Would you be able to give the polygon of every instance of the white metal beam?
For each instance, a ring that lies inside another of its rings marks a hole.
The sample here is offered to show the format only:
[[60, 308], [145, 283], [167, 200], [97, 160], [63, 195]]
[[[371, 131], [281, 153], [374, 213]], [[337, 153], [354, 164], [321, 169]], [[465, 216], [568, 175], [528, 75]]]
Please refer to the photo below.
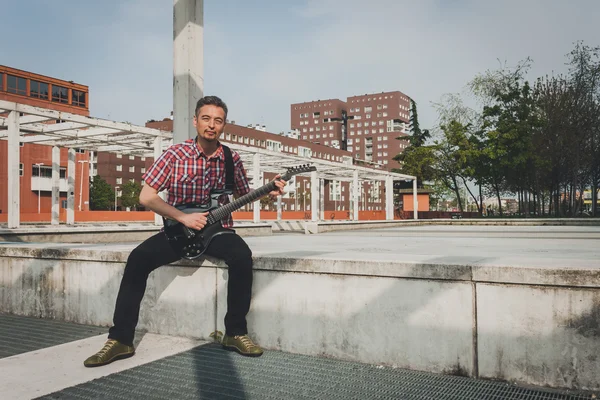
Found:
[[20, 140], [19, 113], [15, 111], [9, 113], [7, 120], [8, 128], [8, 153], [7, 157], [8, 183], [7, 193], [8, 197], [8, 228], [18, 228], [20, 224], [20, 174], [19, 169], [20, 159], [19, 138]]

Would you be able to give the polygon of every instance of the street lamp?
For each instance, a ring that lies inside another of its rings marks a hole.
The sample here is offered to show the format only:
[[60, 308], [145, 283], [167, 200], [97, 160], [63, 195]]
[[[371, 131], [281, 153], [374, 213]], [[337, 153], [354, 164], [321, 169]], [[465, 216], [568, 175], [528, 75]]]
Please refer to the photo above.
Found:
[[114, 208], [116, 212], [117, 210], [117, 196], [118, 190], [121, 188], [117, 186], [116, 188], [115, 186], [115, 197]]
[[78, 163], [81, 163], [81, 169], [80, 184], [80, 188], [79, 211], [83, 210], [82, 209], [82, 198], [83, 180], [83, 169], [84, 163], [88, 163], [90, 161], [86, 160], [79, 160]]
[[40, 214], [40, 210], [41, 186], [41, 166], [45, 164], [43, 163], [36, 163], [34, 164], [38, 166], [38, 214]]

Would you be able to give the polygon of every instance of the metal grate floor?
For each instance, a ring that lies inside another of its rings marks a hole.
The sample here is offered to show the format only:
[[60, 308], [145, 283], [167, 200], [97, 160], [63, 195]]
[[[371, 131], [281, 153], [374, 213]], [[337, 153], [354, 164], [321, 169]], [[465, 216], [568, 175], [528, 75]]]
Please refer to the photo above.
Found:
[[74, 341], [90, 337], [108, 332], [107, 328], [70, 323], [59, 321], [20, 316], [0, 313], [0, 358], [3, 358]]
[[341, 400], [352, 399], [471, 400], [568, 400], [595, 399], [592, 394], [523, 388], [505, 383], [366, 365], [323, 358], [268, 351], [261, 358], [247, 358], [225, 351], [217, 344], [210, 344], [147, 364], [51, 394], [41, 399], [263, 399], [291, 400], [298, 399], [312, 399]]

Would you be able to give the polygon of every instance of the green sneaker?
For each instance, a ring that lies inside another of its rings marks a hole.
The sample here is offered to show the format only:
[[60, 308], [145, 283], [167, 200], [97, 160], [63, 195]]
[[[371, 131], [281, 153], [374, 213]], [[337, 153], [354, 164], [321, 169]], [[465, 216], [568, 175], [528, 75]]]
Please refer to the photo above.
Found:
[[96, 367], [105, 365], [120, 359], [128, 358], [134, 355], [135, 351], [134, 347], [125, 345], [113, 339], [108, 339], [101, 350], [84, 361], [84, 367]]
[[225, 335], [222, 340], [222, 345], [226, 350], [235, 351], [244, 356], [257, 357], [263, 355], [263, 350], [250, 339], [248, 335], [235, 336], [231, 336]]

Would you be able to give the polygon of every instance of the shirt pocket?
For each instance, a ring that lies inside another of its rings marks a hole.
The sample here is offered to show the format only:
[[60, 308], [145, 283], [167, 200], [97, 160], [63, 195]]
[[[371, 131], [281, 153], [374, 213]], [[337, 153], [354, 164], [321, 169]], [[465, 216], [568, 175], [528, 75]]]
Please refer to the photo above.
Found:
[[181, 184], [186, 185], [196, 185], [201, 178], [201, 177], [197, 175], [193, 175], [185, 173], [177, 177], [177, 181]]

